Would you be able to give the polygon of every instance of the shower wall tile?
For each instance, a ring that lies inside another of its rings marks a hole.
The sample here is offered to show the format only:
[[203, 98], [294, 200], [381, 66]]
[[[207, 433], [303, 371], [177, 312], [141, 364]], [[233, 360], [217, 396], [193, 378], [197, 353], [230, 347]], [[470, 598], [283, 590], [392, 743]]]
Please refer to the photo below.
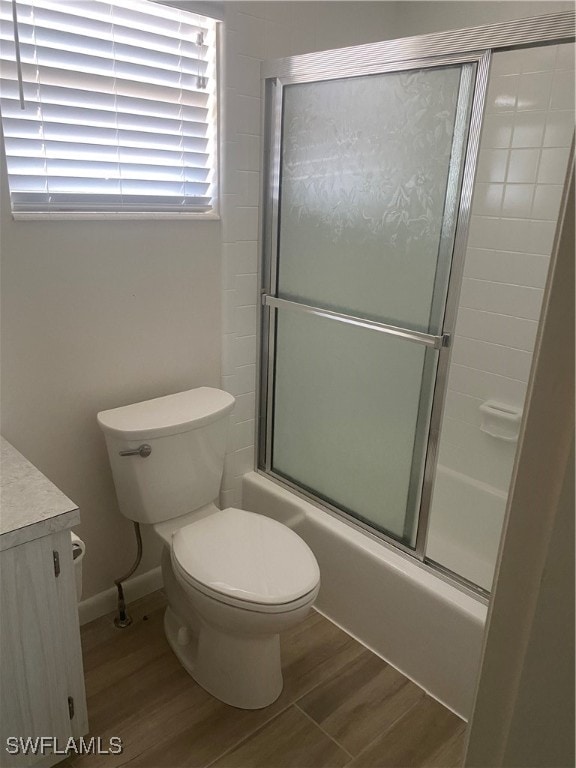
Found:
[[255, 423], [253, 419], [232, 424], [232, 450], [237, 451], [252, 446], [254, 442], [254, 435]]
[[538, 73], [523, 74], [520, 78], [517, 99], [517, 108], [519, 111], [528, 110], [544, 110], [548, 108], [553, 80], [553, 72], [540, 72]]
[[468, 423], [479, 427], [481, 422], [481, 416], [479, 408], [482, 403], [481, 399], [459, 393], [454, 393], [453, 397], [445, 404], [444, 415], [445, 417]]
[[258, 269], [258, 247], [255, 241], [249, 242], [244, 241], [240, 242], [225, 243], [223, 249], [224, 264], [227, 268], [231, 276], [230, 280], [233, 286], [236, 276], [243, 274], [256, 274]]
[[236, 402], [234, 410], [234, 415], [239, 421], [243, 421], [255, 418], [255, 401], [252, 393], [241, 395], [236, 396]]
[[[488, 398], [499, 402], [508, 403], [513, 406], [522, 406], [526, 394], [527, 384], [518, 380], [507, 378], [503, 376], [457, 364], [451, 366], [447, 401], [449, 400], [451, 391], [481, 399], [484, 403]], [[443, 432], [442, 439], [446, 436]], [[462, 446], [465, 451], [467, 446]]]
[[[233, 258], [233, 252], [232, 248], [233, 244], [225, 243], [223, 247], [222, 287], [224, 291], [229, 290], [233, 290], [236, 278], [236, 264]], [[224, 305], [230, 305], [225, 294], [224, 293]]]
[[[264, 53], [263, 44], [266, 28], [266, 19], [258, 17], [256, 9], [249, 14], [240, 11], [236, 13], [235, 27], [242, 47], [237, 50], [239, 54], [251, 55], [255, 58], [264, 58]], [[232, 12], [233, 8], [227, 9], [226, 14], [228, 18], [228, 11]]]
[[258, 206], [260, 193], [260, 174], [255, 171], [242, 171], [238, 170], [236, 174], [239, 190], [238, 188], [241, 204], [245, 206]]
[[249, 335], [247, 336], [236, 336], [232, 351], [232, 362], [234, 367], [238, 367], [248, 365], [252, 365], [256, 363], [256, 335]]
[[567, 110], [573, 110], [575, 101], [574, 88], [573, 71], [565, 71], [556, 73], [552, 87], [552, 92], [550, 104], [550, 109]]
[[508, 148], [511, 142], [513, 127], [513, 123], [510, 113], [500, 114], [487, 114], [485, 118], [483, 130], [483, 137], [486, 145], [495, 148]]
[[532, 216], [534, 219], [547, 220], [554, 220], [560, 207], [561, 200], [563, 189], [562, 185], [539, 184], [535, 191], [532, 209]]
[[458, 319], [458, 341], [462, 338], [489, 342], [516, 350], [522, 350], [529, 353], [533, 351], [538, 326], [538, 322], [505, 315], [460, 307]]
[[260, 96], [249, 96], [239, 93], [236, 98], [236, 103], [235, 122], [238, 133], [255, 135], [259, 135], [260, 125]]
[[482, 216], [490, 216], [494, 217], [499, 215], [501, 211], [503, 197], [505, 186], [500, 183], [489, 183], [479, 182], [476, 186], [475, 192], [476, 214]]
[[223, 304], [222, 311], [223, 331], [226, 338], [230, 339], [235, 330], [235, 320], [234, 316], [235, 298], [235, 292], [233, 289], [223, 290]]
[[519, 272], [521, 273], [524, 286], [537, 288], [544, 285], [548, 270], [548, 257], [543, 255], [491, 250], [484, 248], [477, 248], [469, 247], [467, 253], [464, 273], [465, 277], [474, 278], [486, 281], [513, 284], [517, 281]]
[[493, 343], [458, 335], [455, 340], [452, 356], [453, 363], [455, 363], [504, 376], [521, 381], [526, 381], [528, 377], [532, 358], [530, 352]]
[[503, 217], [524, 218], [530, 218], [531, 214], [534, 189], [533, 185], [525, 184], [506, 184], [504, 191], [501, 208], [501, 214]]
[[556, 184], [563, 180], [566, 174], [569, 155], [569, 148], [542, 148], [540, 165], [538, 175], [538, 184]]
[[480, 405], [490, 399], [522, 409], [524, 403], [553, 242], [574, 127], [574, 44], [495, 54], [493, 59], [485, 119], [482, 135], [471, 222], [449, 379], [440, 447], [440, 461], [451, 468], [506, 492], [508, 488], [516, 447], [482, 433]]
[[255, 206], [241, 206], [239, 199], [230, 212], [228, 218], [228, 225], [226, 234], [230, 242], [239, 241], [256, 241], [258, 233], [258, 208]]
[[278, 21], [274, 20], [269, 20], [267, 25], [265, 42], [264, 55], [266, 59], [278, 58], [290, 55], [292, 48], [292, 27], [281, 18]]
[[255, 298], [257, 295], [257, 274], [238, 274], [235, 279], [236, 300], [238, 306], [255, 305]]
[[[480, 310], [537, 321], [539, 319], [543, 293], [543, 289], [486, 280], [479, 280], [465, 277], [463, 280], [460, 299], [460, 307]], [[457, 325], [456, 331], [457, 335], [459, 330]]]
[[573, 110], [557, 110], [548, 112], [543, 145], [546, 147], [569, 147], [574, 129], [574, 115]]
[[473, 213], [471, 219], [469, 228], [468, 243], [469, 247], [476, 248], [492, 249], [497, 247], [500, 239], [500, 219], [496, 217], [480, 216], [475, 213], [475, 208], [473, 208]]
[[515, 116], [513, 127], [511, 144], [513, 148], [528, 147], [537, 147], [541, 145], [544, 134], [547, 114], [545, 110], [540, 112], [524, 113], [520, 113]]
[[503, 149], [494, 148], [483, 153], [479, 158], [476, 178], [477, 182], [503, 182], [506, 178], [506, 170], [509, 156], [507, 150]]
[[242, 500], [242, 495], [240, 485], [241, 484], [237, 483], [235, 488], [231, 489], [226, 489], [221, 491], [221, 507], [224, 508], [233, 507], [237, 508], [241, 506]]
[[232, 358], [234, 348], [232, 342], [234, 334], [230, 333], [225, 333], [223, 336], [222, 365], [222, 375], [226, 376], [230, 376], [234, 374], [235, 368]]
[[513, 149], [510, 153], [508, 164], [508, 168], [504, 180], [510, 183], [533, 183], [536, 179], [540, 154], [538, 148], [524, 148], [522, 149]]
[[254, 364], [250, 364], [236, 367], [235, 379], [233, 389], [231, 390], [231, 394], [236, 395], [246, 394], [255, 392], [255, 381], [256, 373]]
[[[457, 420], [447, 419], [446, 425], [450, 435], [454, 437], [454, 442], [442, 441], [439, 452], [439, 463], [461, 474], [487, 484], [493, 488], [506, 490], [509, 484], [515, 453], [515, 444], [500, 441], [483, 432], [476, 426]], [[467, 449], [462, 449], [463, 444]]]
[[[520, 68], [522, 73], [543, 72], [549, 72], [554, 71], [556, 64], [558, 53], [558, 49], [554, 46], [542, 46], [538, 48], [527, 49], [520, 52]], [[512, 67], [517, 68], [518, 64], [513, 57], [506, 56], [507, 61], [512, 61]]]
[[[228, 454], [226, 458], [226, 468], [228, 471], [224, 474], [231, 478], [235, 478], [236, 480], [244, 474], [252, 470], [254, 461], [253, 451], [253, 447], [247, 447], [242, 449], [233, 451]], [[228, 487], [235, 487], [237, 483], [233, 480]]]
[[237, 134], [237, 141], [236, 150], [237, 154], [235, 159], [237, 169], [240, 170], [260, 172], [260, 144], [261, 140], [259, 135], [245, 134]]
[[232, 76], [232, 80], [230, 84], [237, 88], [239, 92], [245, 96], [260, 98], [260, 68], [261, 60], [258, 58], [239, 53], [235, 58], [235, 66], [231, 68]]
[[[575, 67], [575, 49], [573, 44], [564, 44], [559, 46], [558, 47], [558, 52], [556, 66], [556, 72], [559, 72], [563, 70], [568, 70], [573, 72]], [[571, 83], [567, 85], [570, 87]]]
[[[509, 57], [499, 57], [501, 56], [492, 59], [491, 68], [490, 70], [491, 84], [493, 84], [496, 77], [500, 77], [508, 75], [513, 75], [521, 71], [521, 65], [519, 62], [519, 58], [512, 59]], [[555, 55], [552, 62], [553, 67], [556, 58]]]
[[488, 87], [486, 108], [488, 113], [500, 113], [506, 111], [512, 111], [516, 108], [520, 76], [519, 74], [512, 74], [501, 76], [493, 74], [490, 79], [489, 89]]
[[255, 336], [257, 331], [257, 309], [256, 305], [246, 305], [244, 306], [236, 306], [234, 309], [234, 323], [235, 331], [238, 337], [247, 336]]
[[550, 255], [555, 229], [555, 221], [539, 221], [531, 219], [527, 221], [521, 219], [501, 218], [498, 228], [498, 239], [497, 248], [504, 250], [525, 253], [533, 253], [545, 255]]

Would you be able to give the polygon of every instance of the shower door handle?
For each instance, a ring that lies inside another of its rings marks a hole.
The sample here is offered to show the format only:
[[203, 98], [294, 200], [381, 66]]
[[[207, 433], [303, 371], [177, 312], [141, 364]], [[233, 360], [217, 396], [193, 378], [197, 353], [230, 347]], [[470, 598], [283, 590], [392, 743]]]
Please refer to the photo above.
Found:
[[451, 338], [450, 334], [435, 335], [387, 324], [382, 322], [343, 313], [272, 296], [266, 293], [262, 293], [262, 304], [271, 308], [293, 310], [310, 314], [327, 319], [376, 331], [430, 347], [438, 350], [450, 346]]

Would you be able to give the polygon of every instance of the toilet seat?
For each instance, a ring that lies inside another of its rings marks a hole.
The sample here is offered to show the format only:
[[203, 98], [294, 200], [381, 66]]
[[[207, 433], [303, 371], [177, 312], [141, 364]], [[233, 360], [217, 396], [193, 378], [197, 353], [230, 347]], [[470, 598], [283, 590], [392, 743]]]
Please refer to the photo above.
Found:
[[315, 597], [319, 584], [319, 571], [316, 559], [306, 543], [290, 528], [266, 516], [233, 508], [226, 508], [181, 528], [172, 537], [171, 556], [174, 570], [187, 584], [215, 600], [248, 610], [266, 613], [286, 612], [297, 609]]

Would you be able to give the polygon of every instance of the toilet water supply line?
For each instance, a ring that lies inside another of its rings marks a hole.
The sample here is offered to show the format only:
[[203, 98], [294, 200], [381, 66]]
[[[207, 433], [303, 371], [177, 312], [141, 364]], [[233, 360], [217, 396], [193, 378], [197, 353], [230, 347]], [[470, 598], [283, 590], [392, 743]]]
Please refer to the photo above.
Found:
[[118, 591], [118, 614], [114, 621], [115, 626], [119, 628], [124, 628], [128, 626], [132, 623], [132, 619], [127, 613], [122, 583], [126, 581], [135, 571], [141, 562], [142, 556], [142, 539], [139, 522], [134, 522], [134, 528], [137, 544], [137, 552], [136, 559], [132, 567], [125, 575], [120, 578], [115, 580], [114, 583]]

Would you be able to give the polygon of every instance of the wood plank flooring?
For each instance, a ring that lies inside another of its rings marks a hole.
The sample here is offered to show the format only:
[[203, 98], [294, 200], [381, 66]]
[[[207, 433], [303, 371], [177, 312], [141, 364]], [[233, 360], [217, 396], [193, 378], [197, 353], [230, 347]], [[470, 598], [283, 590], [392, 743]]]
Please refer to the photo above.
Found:
[[161, 590], [129, 606], [134, 622], [124, 630], [115, 629], [111, 614], [81, 628], [91, 736], [101, 737], [104, 747], [112, 735], [123, 739], [123, 752], [119, 755], [73, 755], [59, 765], [75, 768], [118, 768], [122, 766], [145, 768], [348, 768], [454, 768], [462, 762], [465, 723], [423, 691], [314, 610], [303, 623], [282, 637], [284, 689], [279, 699], [267, 709], [252, 711], [240, 710], [221, 703], [203, 690], [181, 667], [166, 642], [163, 630], [165, 599]]

